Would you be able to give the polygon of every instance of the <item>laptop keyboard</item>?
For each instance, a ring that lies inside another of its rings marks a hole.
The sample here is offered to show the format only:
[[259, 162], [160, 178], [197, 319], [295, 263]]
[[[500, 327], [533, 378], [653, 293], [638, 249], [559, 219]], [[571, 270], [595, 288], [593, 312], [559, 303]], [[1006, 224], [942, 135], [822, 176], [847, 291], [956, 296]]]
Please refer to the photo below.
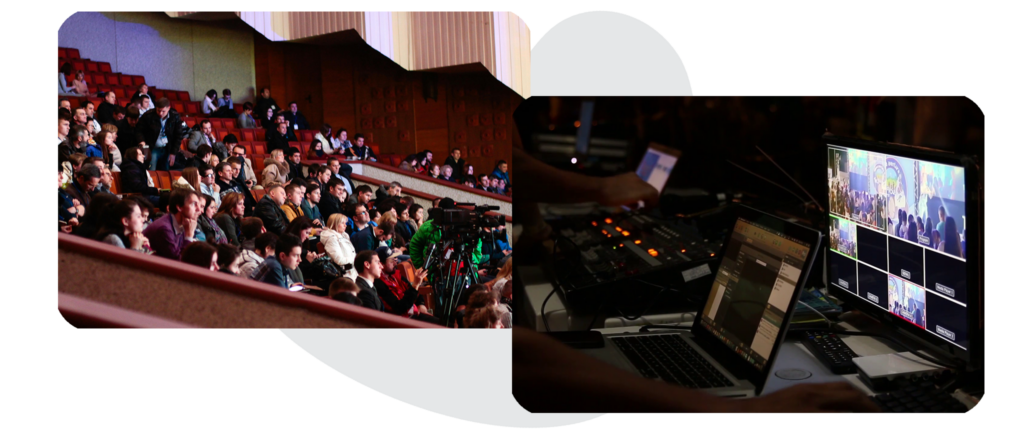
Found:
[[659, 335], [627, 336], [610, 338], [620, 350], [627, 357], [645, 378], [656, 379], [690, 388], [710, 388], [735, 386], [724, 375], [693, 348], [679, 334], [661, 334]]

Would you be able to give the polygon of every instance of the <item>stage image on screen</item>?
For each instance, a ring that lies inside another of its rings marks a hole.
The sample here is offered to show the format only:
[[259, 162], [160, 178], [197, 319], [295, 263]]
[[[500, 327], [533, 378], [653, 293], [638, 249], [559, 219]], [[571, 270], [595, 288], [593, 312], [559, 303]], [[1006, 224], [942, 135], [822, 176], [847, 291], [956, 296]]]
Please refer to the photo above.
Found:
[[927, 329], [926, 318], [926, 313], [925, 290], [921, 287], [893, 276], [890, 276], [888, 281], [889, 295], [889, 308], [890, 312], [922, 328]]
[[830, 245], [832, 249], [857, 260], [856, 225], [850, 221], [832, 215], [832, 223], [830, 229]]
[[[830, 220], [830, 250], [828, 271], [830, 285], [852, 293], [891, 313], [956, 345], [962, 346], [967, 314], [967, 243], [964, 238], [966, 207], [965, 168], [883, 153], [831, 145], [828, 149], [828, 181]], [[928, 322], [926, 299], [938, 309], [932, 325]]]

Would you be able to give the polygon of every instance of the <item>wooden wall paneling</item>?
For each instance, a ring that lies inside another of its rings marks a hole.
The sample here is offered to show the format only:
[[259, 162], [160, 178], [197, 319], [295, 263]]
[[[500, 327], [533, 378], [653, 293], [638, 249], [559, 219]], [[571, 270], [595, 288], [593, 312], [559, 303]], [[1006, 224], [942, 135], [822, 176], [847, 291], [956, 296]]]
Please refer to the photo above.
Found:
[[323, 110], [324, 116], [324, 122], [331, 124], [333, 128], [332, 134], [336, 134], [339, 128], [345, 128], [348, 132], [349, 138], [357, 132], [357, 115], [358, 109], [355, 98], [355, 64], [352, 50], [345, 47], [333, 46], [331, 47], [323, 47], [321, 51], [321, 72], [324, 102]]
[[[439, 164], [443, 162], [448, 153], [449, 141], [449, 129], [447, 103], [447, 83], [443, 80], [441, 75], [428, 73], [417, 73], [409, 85], [416, 125], [415, 136], [416, 151], [420, 152], [430, 149], [434, 154], [434, 158]], [[437, 89], [437, 99], [425, 99], [423, 89], [424, 81], [436, 83]], [[429, 78], [435, 77], [436, 81]]]
[[448, 110], [450, 146], [446, 148], [445, 159], [452, 148], [459, 147], [468, 164], [474, 165], [475, 175], [490, 173], [498, 160], [511, 161], [511, 140], [508, 130], [512, 113], [511, 97], [514, 92], [488, 74], [481, 73], [471, 74], [447, 74], [442, 76], [448, 84]]
[[323, 122], [323, 95], [320, 47], [302, 44], [283, 44], [283, 62], [282, 66], [285, 71], [286, 82], [284, 95], [280, 97], [275, 96], [275, 100], [285, 109], [291, 101], [295, 101], [310, 125], [311, 129], [318, 130]]

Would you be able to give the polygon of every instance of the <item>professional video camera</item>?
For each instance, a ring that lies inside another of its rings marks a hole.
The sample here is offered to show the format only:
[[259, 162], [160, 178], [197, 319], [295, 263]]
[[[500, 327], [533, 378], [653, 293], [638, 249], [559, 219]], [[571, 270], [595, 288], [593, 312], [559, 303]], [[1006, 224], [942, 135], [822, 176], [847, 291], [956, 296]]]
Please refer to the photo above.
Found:
[[437, 208], [428, 210], [428, 215], [441, 233], [440, 241], [433, 245], [425, 256], [424, 269], [429, 270], [435, 294], [437, 308], [435, 314], [446, 325], [450, 326], [456, 306], [464, 290], [469, 286], [479, 282], [478, 266], [473, 262], [473, 254], [481, 238], [490, 232], [484, 228], [495, 228], [506, 224], [505, 216], [494, 217], [485, 214], [489, 211], [497, 211], [499, 207], [462, 203], [459, 207], [473, 207], [445, 209]]

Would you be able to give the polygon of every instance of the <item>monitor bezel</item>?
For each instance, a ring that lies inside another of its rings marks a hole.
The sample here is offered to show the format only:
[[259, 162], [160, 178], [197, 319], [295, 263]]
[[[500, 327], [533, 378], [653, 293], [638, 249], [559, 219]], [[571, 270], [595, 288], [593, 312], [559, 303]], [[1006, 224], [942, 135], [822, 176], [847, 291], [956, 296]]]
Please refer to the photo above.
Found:
[[[980, 168], [973, 157], [916, 146], [872, 141], [826, 134], [822, 138], [821, 160], [827, 168], [829, 146], [837, 146], [960, 167], [964, 168], [965, 190], [966, 199], [965, 206], [967, 221], [964, 229], [969, 243], [967, 251], [967, 264], [978, 264], [967, 267], [968, 291], [968, 341], [966, 350], [936, 336], [931, 333], [903, 320], [854, 294], [841, 290], [828, 289], [828, 293], [854, 309], [896, 330], [904, 336], [910, 337], [930, 350], [963, 361], [968, 369], [980, 369], [982, 364], [983, 344], [983, 287], [982, 283], [983, 269], [983, 241], [980, 222], [982, 218]], [[832, 281], [830, 273], [828, 247], [824, 258], [826, 285]], [[824, 166], [820, 173], [821, 185], [828, 185], [828, 172]], [[830, 209], [826, 209], [824, 216], [826, 225], [832, 214]], [[828, 203], [827, 192], [823, 203]]]
[[[807, 242], [809, 246], [808, 257], [801, 273], [779, 332], [776, 343], [765, 363], [765, 368], [760, 371], [729, 348], [718, 338], [700, 324], [703, 317], [703, 305], [691, 328], [691, 332], [695, 341], [716, 360], [737, 377], [746, 379], [755, 385], [755, 393], [760, 394], [773, 370], [774, 364], [784, 341], [800, 295], [809, 277], [822, 242], [823, 235], [818, 230], [787, 221], [773, 215], [745, 205], [735, 205], [734, 208], [737, 219], [741, 218], [777, 230], [785, 235]], [[735, 229], [735, 223], [726, 239], [730, 240]], [[724, 256], [726, 248], [724, 244], [720, 252]]]

